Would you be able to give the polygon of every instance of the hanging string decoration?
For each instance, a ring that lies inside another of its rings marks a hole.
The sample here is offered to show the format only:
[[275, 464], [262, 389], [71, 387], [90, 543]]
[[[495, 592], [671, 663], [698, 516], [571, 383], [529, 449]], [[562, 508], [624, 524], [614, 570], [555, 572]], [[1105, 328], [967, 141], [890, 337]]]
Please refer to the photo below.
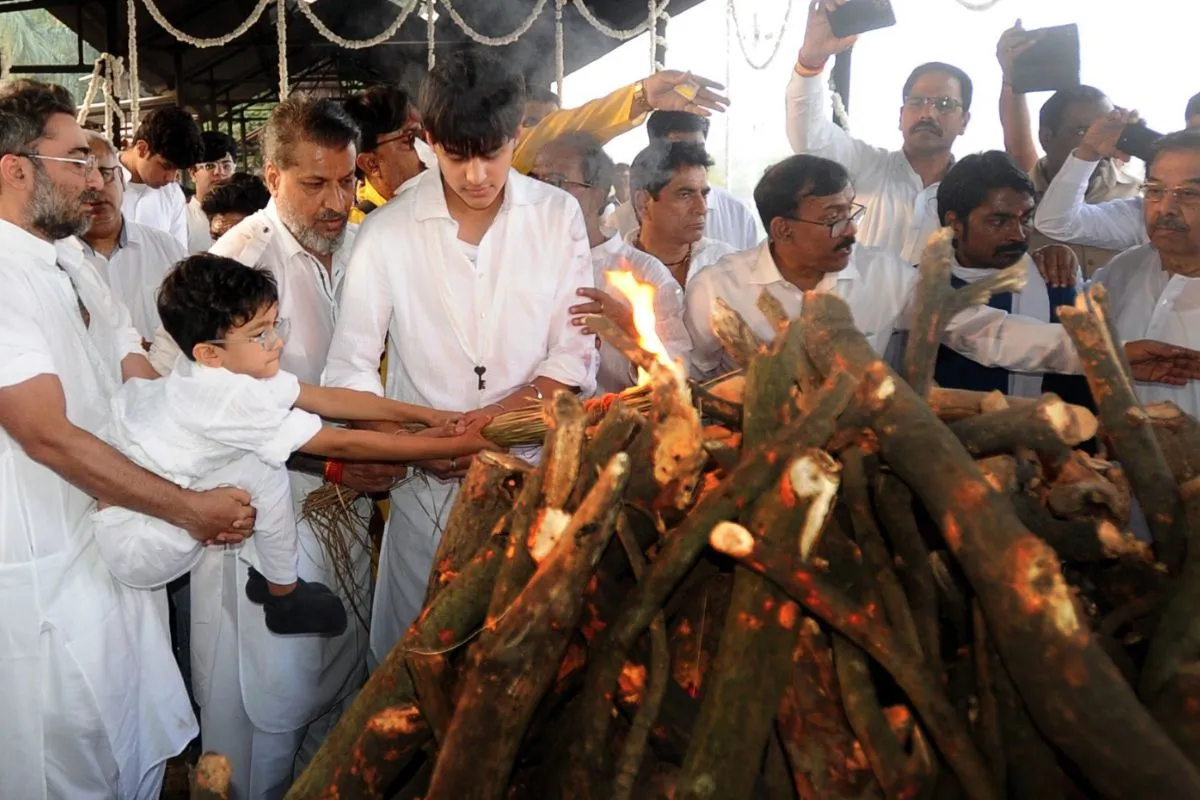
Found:
[[208, 38], [193, 37], [176, 28], [168, 22], [152, 0], [143, 0], [146, 7], [152, 18], [165, 30], [175, 38], [180, 41], [198, 48], [206, 48], [224, 46], [230, 43], [242, 35], [258, 22], [267, 7], [274, 0], [259, 0], [247, 19], [228, 34], [220, 37]]
[[408, 0], [402, 7], [396, 18], [386, 29], [376, 36], [362, 40], [353, 40], [342, 37], [331, 30], [318, 18], [313, 10], [313, 4], [302, 1], [297, 5], [300, 11], [321, 35], [329, 41], [343, 48], [354, 50], [370, 48], [388, 41], [399, 31], [410, 15], [423, 0]]
[[426, 11], [427, 45], [427, 68], [431, 71], [435, 66], [436, 62], [435, 39], [435, 18], [436, 14], [435, 5], [435, 0], [427, 0], [425, 5]]
[[555, 0], [555, 80], [556, 92], [561, 99], [563, 92], [563, 86], [565, 73], [563, 13], [563, 9], [565, 0]]
[[[733, 34], [736, 38], [743, 57], [749, 66], [756, 71], [764, 70], [772, 63], [780, 51], [784, 36], [790, 21], [794, 6], [794, 0], [788, 0], [788, 4], [781, 27], [775, 37], [775, 41], [770, 53], [764, 61], [756, 62], [748, 51], [746, 43], [742, 33], [735, 0], [728, 0], [727, 7], [727, 13], [732, 22]], [[759, 38], [756, 21], [754, 36], [755, 40]]]
[[[623, 41], [635, 38], [653, 27], [653, 23], [649, 20], [629, 29], [614, 29], [607, 25], [597, 18], [593, 12], [588, 9], [583, 0], [575, 0], [573, 6], [584, 20], [593, 28], [607, 37]], [[659, 7], [660, 11], [665, 11], [671, 0], [664, 0]]]
[[547, 0], [537, 0], [529, 16], [519, 24], [513, 32], [507, 35], [499, 37], [493, 37], [487, 36], [473, 29], [453, 6], [451, 0], [441, 0], [454, 22], [467, 37], [480, 44], [496, 47], [508, 45], [514, 43], [529, 30], [545, 8]]
[[976, 1], [970, 0], [956, 0], [958, 4], [971, 11], [986, 11], [996, 6], [1001, 0], [980, 0]]
[[[277, 44], [278, 54], [278, 92], [280, 102], [286, 100], [289, 93], [289, 80], [287, 56], [286, 22], [287, 18], [287, 9], [285, 0], [278, 0], [276, 11]], [[302, 0], [300, 5], [306, 5]]]
[[114, 123], [123, 129], [127, 117], [120, 106], [121, 89], [125, 82], [125, 67], [122, 59], [109, 53], [101, 53], [95, 61], [83, 102], [77, 115], [77, 122], [82, 126], [88, 118], [97, 93], [102, 97], [105, 136], [111, 139], [114, 132]]
[[127, 11], [129, 71], [130, 126], [136, 130], [140, 122], [140, 92], [138, 51], [137, 42], [137, 29], [136, 0], [128, 0]]

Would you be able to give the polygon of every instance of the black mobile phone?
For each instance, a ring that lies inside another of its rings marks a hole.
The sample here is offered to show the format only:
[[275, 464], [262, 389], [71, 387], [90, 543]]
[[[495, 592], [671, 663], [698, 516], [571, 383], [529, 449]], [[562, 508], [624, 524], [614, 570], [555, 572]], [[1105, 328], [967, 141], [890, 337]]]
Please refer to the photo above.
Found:
[[1053, 91], [1078, 86], [1080, 82], [1080, 46], [1078, 26], [1071, 24], [1035, 30], [1029, 33], [1039, 36], [1036, 43], [1014, 60], [1010, 76], [1013, 91], [1020, 94], [1041, 91]]
[[850, 0], [828, 13], [831, 31], [837, 38], [843, 38], [896, 25], [896, 18], [889, 0]]
[[1161, 134], [1150, 129], [1142, 122], [1127, 125], [1123, 130], [1122, 134], [1117, 143], [1117, 149], [1131, 156], [1136, 157], [1148, 163], [1151, 159], [1153, 148], [1157, 141], [1162, 138]]

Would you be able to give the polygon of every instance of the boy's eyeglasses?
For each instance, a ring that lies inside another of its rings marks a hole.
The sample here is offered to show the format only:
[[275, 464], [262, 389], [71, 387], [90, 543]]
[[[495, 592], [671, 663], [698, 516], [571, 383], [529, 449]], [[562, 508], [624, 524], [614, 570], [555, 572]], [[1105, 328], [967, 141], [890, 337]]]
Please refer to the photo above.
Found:
[[195, 165], [195, 169], [210, 172], [214, 172], [222, 174], [231, 174], [235, 171], [236, 165], [232, 159], [217, 160], [219, 161], [202, 162]]
[[245, 343], [257, 343], [266, 351], [271, 350], [278, 341], [285, 340], [290, 329], [290, 324], [288, 320], [283, 318], [278, 318], [272, 327], [252, 337], [215, 339], [204, 341], [205, 344], [221, 345]]

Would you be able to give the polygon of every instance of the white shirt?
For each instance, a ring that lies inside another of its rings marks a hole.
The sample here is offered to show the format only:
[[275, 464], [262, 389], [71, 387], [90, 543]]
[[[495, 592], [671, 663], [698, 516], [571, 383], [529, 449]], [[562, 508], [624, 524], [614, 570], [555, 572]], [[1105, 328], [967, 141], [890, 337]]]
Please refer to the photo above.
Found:
[[[686, 282], [690, 282], [693, 277], [700, 271], [716, 263], [726, 256], [736, 252], [734, 248], [723, 242], [703, 237], [692, 245], [688, 271], [686, 277]], [[637, 240], [640, 229], [636, 228], [624, 237], [625, 243], [637, 249], [634, 245]]]
[[[693, 342], [692, 366], [694, 375], [703, 379], [735, 368], [713, 333], [710, 321], [713, 302], [718, 296], [726, 301], [764, 342], [773, 340], [776, 330], [756, 306], [764, 288], [779, 300], [791, 318], [797, 318], [802, 310], [804, 293], [782, 277], [765, 242], [757, 248], [728, 256], [690, 281], [685, 294], [685, 320]], [[948, 324], [943, 343], [984, 366], [1000, 366], [1014, 370], [1077, 373], [1081, 370], [1072, 344], [1062, 327], [984, 306], [975, 306], [959, 314]], [[884, 353], [894, 330], [906, 330], [911, 323], [911, 301], [920, 273], [890, 251], [856, 245], [846, 268], [825, 276], [814, 291], [835, 294], [847, 302], [858, 327], [878, 353]]]
[[[1096, 274], [1095, 281], [1106, 286], [1110, 297], [1110, 312], [1120, 338], [1126, 342], [1144, 339], [1156, 340], [1193, 349], [1200, 349], [1200, 279], [1171, 274], [1164, 270], [1158, 251], [1148, 244], [1125, 251]], [[1189, 415], [1200, 416], [1200, 381], [1193, 380], [1183, 386], [1138, 382], [1134, 387], [1142, 403], [1173, 402]]]
[[108, 258], [77, 237], [67, 240], [78, 246], [86, 258], [120, 301], [128, 308], [135, 328], [144, 340], [152, 341], [160, 323], [157, 307], [157, 292], [167, 272], [187, 255], [175, 239], [161, 231], [125, 219], [116, 248]]
[[[760, 241], [755, 214], [748, 205], [720, 186], [712, 185], [707, 201], [708, 209], [705, 231], [706, 238], [722, 242], [732, 247], [731, 252], [754, 247]], [[639, 225], [632, 201], [619, 205], [605, 220], [604, 225], [609, 230], [614, 230], [622, 237], [627, 237], [638, 229]]]
[[1034, 225], [1038, 231], [1049, 237], [1063, 242], [1113, 250], [1122, 250], [1149, 243], [1149, 237], [1146, 230], [1143, 201], [1141, 197], [1118, 199], [1092, 204], [1085, 202], [1092, 174], [1099, 162], [1082, 161], [1071, 154], [1048, 187], [1037, 208]]
[[125, 218], [168, 233], [186, 250], [189, 242], [187, 222], [186, 200], [181, 187], [175, 182], [156, 189], [141, 183], [134, 183], [128, 169], [122, 163], [121, 168], [124, 175], [125, 189], [122, 210]]
[[[500, 210], [479, 245], [474, 265], [462, 251], [438, 170], [428, 170], [411, 181], [412, 186], [366, 218], [350, 259], [341, 298], [341, 313], [330, 349], [325, 378], [328, 385], [357, 389], [431, 407], [465, 412], [496, 402], [537, 377], [547, 377], [590, 394], [594, 389], [598, 358], [593, 341], [571, 326], [569, 308], [577, 302], [576, 288], [595, 285], [585, 225], [578, 203], [568, 194], [510, 170]], [[388, 385], [385, 392], [379, 377], [380, 356], [388, 333]], [[476, 368], [485, 370], [481, 389]]]
[[[654, 307], [657, 334], [671, 359], [682, 359], [686, 370], [690, 356], [691, 342], [683, 320], [683, 291], [670, 272], [659, 260], [621, 241], [620, 237], [615, 236], [590, 251], [596, 286], [608, 294], [624, 299], [623, 294], [609, 283], [607, 272], [629, 270], [641, 282], [655, 286]], [[600, 348], [600, 366], [597, 381], [599, 392], [619, 392], [635, 384], [634, 376], [629, 359], [607, 343]]]
[[202, 209], [201, 203], [197, 196], [193, 196], [188, 202], [186, 208], [187, 219], [188, 253], [193, 254], [207, 252], [213, 244], [210, 231], [210, 226], [208, 218]]
[[793, 151], [824, 157], [841, 163], [849, 173], [858, 201], [867, 207], [858, 229], [857, 239], [860, 243], [893, 251], [909, 264], [917, 264], [930, 236], [940, 227], [937, 210], [937, 192], [941, 182], [925, 186], [902, 151], [890, 151], [872, 146], [852, 137], [834, 122], [826, 84], [828, 76], [803, 77], [793, 72], [786, 94], [787, 135]]

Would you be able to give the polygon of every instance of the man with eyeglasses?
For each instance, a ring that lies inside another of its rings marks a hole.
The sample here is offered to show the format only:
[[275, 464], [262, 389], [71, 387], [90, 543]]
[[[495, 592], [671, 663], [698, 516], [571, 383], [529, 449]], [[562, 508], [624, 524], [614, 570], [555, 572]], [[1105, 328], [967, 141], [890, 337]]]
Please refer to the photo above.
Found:
[[[858, 327], [881, 355], [885, 354], [894, 331], [906, 329], [910, 323], [912, 298], [920, 273], [891, 250], [857, 244], [858, 223], [866, 209], [858, 203], [847, 170], [835, 161], [797, 154], [768, 169], [753, 193], [768, 238], [759, 248], [731, 255], [696, 275], [685, 291], [685, 320], [693, 341], [692, 366], [696, 378], [710, 377], [735, 367], [712, 332], [711, 315], [714, 301], [719, 297], [735, 309], [763, 341], [772, 341], [777, 330], [757, 306], [762, 292], [769, 292], [793, 319], [801, 314], [805, 292], [834, 293], [848, 303]], [[978, 305], [959, 314], [948, 324], [943, 343], [983, 365], [1023, 371], [1080, 372], [1079, 360], [1062, 326]]]
[[114, 579], [104, 564], [92, 535], [91, 518], [98, 501], [158, 517], [207, 542], [238, 541], [253, 529], [254, 515], [247, 492], [226, 488], [200, 493], [187, 491], [133, 464], [102, 439], [112, 415], [111, 402], [122, 381], [155, 377], [125, 310], [75, 248], [55, 243], [87, 229], [90, 206], [103, 185], [87, 140], [75, 119], [75, 105], [63, 87], [22, 80], [0, 83], [0, 266], [4, 288], [0, 299], [0, 441], [6, 460], [0, 483], [5, 512], [0, 520], [0, 742], [0, 783], [4, 797], [26, 800], [90, 797], [149, 799], [159, 797], [167, 759], [178, 754], [196, 734], [195, 721], [163, 621], [161, 592], [130, 589]]
[[706, 236], [709, 187], [707, 171], [713, 162], [703, 147], [692, 142], [655, 141], [636, 156], [631, 167], [632, 200], [639, 226], [626, 234], [625, 240], [636, 249], [656, 258], [665, 265], [678, 284], [685, 289], [693, 275], [735, 250], [732, 246]]
[[860, 229], [862, 243], [891, 250], [910, 263], [917, 263], [930, 235], [938, 229], [936, 206], [937, 185], [955, 161], [951, 149], [969, 122], [974, 85], [962, 69], [937, 61], [916, 66], [904, 84], [899, 126], [904, 138], [902, 149], [890, 152], [853, 138], [833, 121], [825, 71], [828, 59], [850, 48], [858, 37], [836, 38], [830, 28], [828, 13], [846, 0], [817, 0], [811, 3], [805, 38], [786, 92], [787, 133], [793, 152], [823, 156], [841, 163], [849, 170], [860, 199], [867, 207]]
[[209, 220], [202, 207], [203, 202], [213, 188], [228, 181], [235, 171], [238, 152], [235, 140], [227, 134], [217, 130], [206, 130], [201, 135], [204, 150], [203, 159], [188, 170], [196, 191], [187, 204], [188, 248], [190, 254], [205, 252], [212, 246]]
[[[603, 314], [636, 340], [638, 335], [633, 323], [633, 311], [624, 295], [612, 285], [611, 273], [627, 271], [639, 281], [655, 287], [654, 306], [657, 333], [671, 359], [682, 358], [686, 368], [691, 342], [683, 322], [683, 293], [677, 281], [659, 260], [634, 248], [617, 235], [607, 236], [602, 229], [602, 218], [606, 200], [612, 187], [616, 170], [612, 161], [593, 136], [582, 133], [566, 134], [549, 143], [539, 152], [530, 176], [566, 191], [579, 201], [587, 228], [596, 288], [580, 287], [575, 291], [584, 301], [570, 309], [573, 324], [586, 336], [594, 333], [585, 327], [582, 314]], [[600, 346], [600, 365], [596, 384], [600, 392], [618, 392], [636, 384], [637, 371], [625, 356], [610, 345]]]
[[111, 142], [98, 132], [88, 131], [87, 137], [91, 153], [96, 159], [103, 186], [89, 205], [91, 223], [86, 233], [69, 240], [81, 248], [87, 261], [91, 263], [116, 297], [129, 309], [134, 325], [144, 342], [152, 341], [160, 323], [155, 296], [162, 279], [172, 266], [187, 255], [177, 241], [165, 232], [126, 219], [122, 209], [125, 184], [116, 151]]
[[362, 141], [356, 163], [362, 180], [351, 215], [351, 222], [361, 222], [368, 213], [391, 199], [402, 185], [425, 169], [416, 149], [425, 142], [419, 113], [406, 92], [394, 86], [374, 86], [346, 101], [345, 110], [362, 130]]
[[203, 148], [200, 128], [190, 114], [180, 108], [162, 108], [151, 112], [144, 117], [133, 137], [133, 141], [120, 155], [126, 189], [123, 210], [128, 219], [165, 231], [175, 238], [186, 251], [189, 244], [187, 202], [178, 181], [180, 170], [187, 169], [203, 159]]

